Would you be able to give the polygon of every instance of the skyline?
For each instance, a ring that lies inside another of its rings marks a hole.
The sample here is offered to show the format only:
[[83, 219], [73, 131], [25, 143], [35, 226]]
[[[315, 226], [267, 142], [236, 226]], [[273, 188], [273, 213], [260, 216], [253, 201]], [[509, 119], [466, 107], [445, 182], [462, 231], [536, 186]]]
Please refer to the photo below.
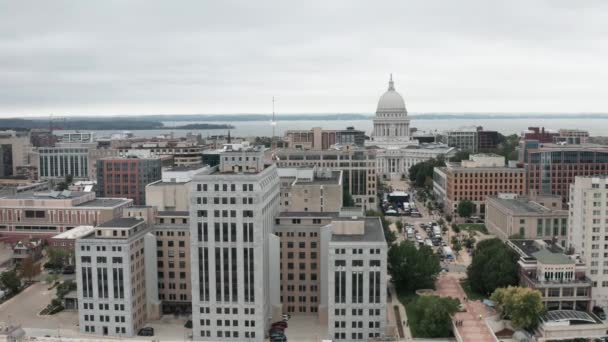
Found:
[[[168, 3], [135, 1], [78, 4], [65, 1], [42, 3], [24, 2], [0, 2], [0, 117], [157, 114], [167, 113], [204, 114], [271, 113], [272, 96], [276, 96], [276, 112], [285, 115], [301, 113], [373, 113], [379, 97], [386, 90], [389, 74], [393, 72], [396, 90], [403, 94], [409, 113], [608, 113], [608, 103], [603, 90], [608, 80], [608, 71], [605, 67], [608, 49], [603, 42], [608, 30], [603, 23], [608, 21], [608, 4], [596, 0], [584, 4], [561, 1], [529, 3], [522, 1], [500, 4], [472, 1], [453, 3], [434, 1], [424, 3], [388, 1], [380, 3], [316, 2], [289, 4], [278, 2], [250, 3], [242, 1], [215, 3], [185, 2], [180, 8]], [[30, 11], [34, 4], [39, 11]]]

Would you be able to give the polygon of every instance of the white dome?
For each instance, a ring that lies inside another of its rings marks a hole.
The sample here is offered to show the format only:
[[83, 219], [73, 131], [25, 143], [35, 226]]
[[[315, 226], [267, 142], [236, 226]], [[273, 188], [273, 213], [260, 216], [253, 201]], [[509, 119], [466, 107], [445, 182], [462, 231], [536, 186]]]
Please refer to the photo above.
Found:
[[393, 80], [392, 81], [392, 74], [389, 83], [389, 87], [387, 91], [380, 97], [377, 108], [377, 112], [405, 113], [407, 112], [406, 110], [405, 103], [403, 97], [399, 93], [395, 91]]

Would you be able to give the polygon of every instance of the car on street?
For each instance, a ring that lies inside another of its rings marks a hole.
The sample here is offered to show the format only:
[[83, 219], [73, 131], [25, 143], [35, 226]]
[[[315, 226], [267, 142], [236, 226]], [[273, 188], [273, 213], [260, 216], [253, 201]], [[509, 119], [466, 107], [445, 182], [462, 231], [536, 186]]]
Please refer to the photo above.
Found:
[[140, 329], [137, 335], [140, 336], [154, 336], [154, 328], [150, 327], [145, 327], [141, 329]]

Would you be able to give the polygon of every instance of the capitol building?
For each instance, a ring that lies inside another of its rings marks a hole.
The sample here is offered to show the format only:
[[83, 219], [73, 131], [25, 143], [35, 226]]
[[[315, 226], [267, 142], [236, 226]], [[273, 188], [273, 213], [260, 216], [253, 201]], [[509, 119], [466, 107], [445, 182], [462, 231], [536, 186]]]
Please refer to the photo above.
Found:
[[371, 139], [365, 142], [366, 148], [376, 150], [377, 168], [377, 175], [384, 179], [396, 179], [407, 177], [409, 168], [417, 163], [441, 156], [448, 158], [456, 153], [456, 149], [440, 143], [420, 143], [411, 137], [410, 121], [408, 117], [404, 99], [395, 89], [394, 82], [391, 75], [389, 82], [388, 90], [380, 97], [373, 123], [373, 129], [371, 133]]

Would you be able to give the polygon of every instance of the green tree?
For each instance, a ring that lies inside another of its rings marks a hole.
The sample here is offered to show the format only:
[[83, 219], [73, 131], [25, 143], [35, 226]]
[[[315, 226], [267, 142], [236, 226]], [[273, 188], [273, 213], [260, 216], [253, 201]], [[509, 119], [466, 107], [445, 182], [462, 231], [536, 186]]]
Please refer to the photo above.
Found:
[[416, 186], [421, 187], [427, 186], [433, 183], [428, 181], [432, 180], [433, 172], [434, 167], [442, 167], [446, 165], [442, 157], [436, 159], [432, 159], [422, 162], [415, 164], [409, 168], [408, 173], [410, 181], [414, 182]]
[[449, 297], [440, 297], [432, 295], [423, 295], [417, 299], [413, 308], [415, 313], [414, 317], [415, 321], [411, 325], [417, 327], [417, 332], [420, 337], [432, 338], [445, 337], [449, 337], [452, 330], [452, 316], [458, 311], [460, 304], [459, 300]]
[[397, 230], [401, 233], [403, 231], [403, 227], [404, 225], [401, 219], [398, 219], [395, 223]]
[[352, 196], [348, 190], [344, 189], [343, 188], [343, 192], [342, 201], [343, 201], [342, 206], [345, 207], [351, 207], [355, 205], [355, 203]]
[[460, 233], [461, 230], [460, 229], [459, 225], [455, 223], [452, 223], [452, 230], [456, 233]]
[[27, 278], [29, 282], [30, 281], [36, 276], [41, 273], [40, 272], [40, 265], [34, 262], [33, 258], [31, 257], [26, 257], [28, 258], [24, 258], [21, 262], [20, 269], [20, 274], [22, 278]]
[[462, 244], [460, 242], [456, 241], [456, 243], [453, 243], [452, 248], [455, 253], [457, 256], [462, 249]]
[[2, 284], [2, 287], [8, 290], [11, 294], [15, 294], [18, 293], [18, 292], [21, 287], [21, 281], [18, 276], [16, 271], [14, 270], [10, 270], [12, 271], [7, 271], [0, 274], [0, 284]]
[[525, 287], [520, 287], [508, 286], [510, 287], [496, 289], [490, 298], [497, 304], [503, 318], [510, 319], [515, 328], [524, 329], [532, 329], [537, 326], [539, 318], [545, 311], [540, 291]]
[[399, 244], [394, 245], [389, 249], [387, 261], [388, 265], [388, 269], [392, 277], [392, 280], [398, 292], [412, 292], [418, 289], [429, 288], [433, 288], [437, 277], [441, 269], [438, 257], [429, 246], [423, 246], [418, 249], [411, 241], [404, 241]]
[[62, 270], [64, 267], [68, 258], [69, 258], [69, 254], [64, 250], [56, 248], [48, 247], [46, 249], [46, 253], [48, 260], [44, 265], [45, 268], [56, 270]]
[[445, 216], [445, 220], [449, 223], [451, 223], [453, 218], [452, 217], [452, 216], [448, 214], [446, 215]]
[[460, 201], [457, 207], [458, 216], [467, 218], [471, 216], [473, 212], [474, 208], [474, 204], [469, 200], [464, 200]]
[[517, 284], [518, 280], [517, 265], [518, 257], [516, 253], [507, 246], [500, 240], [495, 238], [481, 241], [477, 244], [472, 261], [467, 270], [468, 279], [472, 289], [479, 293], [489, 295], [498, 288]]
[[464, 160], [469, 160], [470, 152], [468, 151], [459, 151], [451, 157], [449, 159], [450, 162], [460, 162]]

